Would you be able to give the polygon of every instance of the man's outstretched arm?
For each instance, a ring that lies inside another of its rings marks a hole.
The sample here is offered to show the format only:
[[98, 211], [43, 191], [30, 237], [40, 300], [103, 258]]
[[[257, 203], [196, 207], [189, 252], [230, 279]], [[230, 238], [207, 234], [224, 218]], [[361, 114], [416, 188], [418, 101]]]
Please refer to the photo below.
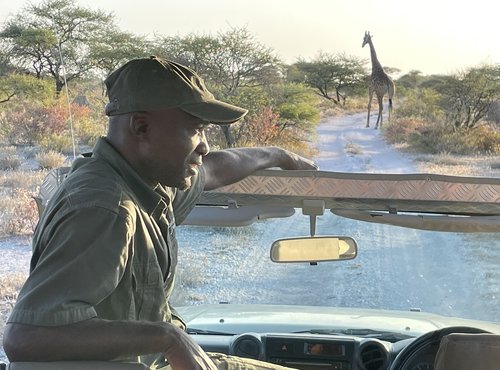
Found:
[[249, 148], [234, 148], [218, 151], [208, 153], [203, 160], [203, 166], [205, 170], [206, 178], [205, 190], [210, 190], [236, 182], [248, 176], [258, 170], [275, 167], [287, 170], [318, 170], [318, 166], [313, 161], [281, 148], [275, 147], [253, 147]]
[[191, 339], [188, 334], [171, 324], [162, 322], [128, 321], [112, 321], [95, 318], [73, 324], [51, 327], [11, 323], [6, 325], [3, 345], [10, 362], [24, 361], [98, 360], [106, 361], [154, 353], [164, 353], [173, 369], [207, 369], [214, 370], [215, 366], [198, 344]]

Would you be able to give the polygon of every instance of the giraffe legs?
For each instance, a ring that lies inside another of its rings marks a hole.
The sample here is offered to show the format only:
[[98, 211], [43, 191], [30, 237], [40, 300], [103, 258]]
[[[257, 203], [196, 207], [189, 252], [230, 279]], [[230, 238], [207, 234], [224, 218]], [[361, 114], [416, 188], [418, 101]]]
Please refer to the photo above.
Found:
[[392, 111], [392, 98], [389, 98], [388, 113], [388, 121], [390, 124], [390, 120]]
[[371, 88], [369, 88], [369, 96], [367, 110], [368, 110], [367, 115], [367, 121], [366, 128], [370, 127], [369, 126], [370, 115], [371, 105], [373, 97], [374, 90]]
[[380, 127], [382, 126], [383, 116], [383, 95], [381, 96], [377, 94], [378, 108], [378, 115], [375, 127], [375, 129], [378, 129], [380, 123]]

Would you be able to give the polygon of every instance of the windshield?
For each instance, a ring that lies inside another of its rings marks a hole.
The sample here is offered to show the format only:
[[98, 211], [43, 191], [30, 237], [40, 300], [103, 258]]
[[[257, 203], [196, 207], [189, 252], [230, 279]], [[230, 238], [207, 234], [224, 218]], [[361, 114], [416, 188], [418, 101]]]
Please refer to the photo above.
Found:
[[[280, 238], [310, 235], [309, 216], [303, 215], [301, 209], [297, 209], [292, 217], [259, 221], [247, 227], [223, 228], [184, 226], [177, 229], [181, 245], [180, 260], [181, 271], [175, 296], [177, 304], [228, 303], [256, 303], [368, 308], [426, 312], [458, 317], [498, 322], [500, 317], [498, 264], [500, 260], [500, 239], [496, 233], [461, 233], [420, 230], [395, 226], [363, 222], [336, 216], [327, 209], [322, 216], [317, 216], [316, 235], [351, 235], [358, 243], [358, 256], [353, 260], [313, 265], [307, 264], [278, 264], [270, 261], [269, 250], [273, 241]], [[330, 118], [318, 126], [318, 153], [316, 160], [321, 169], [345, 172], [396, 173], [418, 173], [433, 169], [427, 162], [419, 161], [417, 157], [402, 153], [389, 145], [373, 130], [360, 132], [356, 125], [365, 115], [356, 114], [346, 117]], [[355, 155], [343, 150], [348, 143], [363, 149], [362, 153]]]
[[346, 219], [329, 214], [318, 218], [317, 234], [344, 234], [353, 236], [359, 245], [357, 259], [335, 263], [320, 263], [314, 267], [308, 264], [277, 264], [270, 261], [269, 250], [273, 239], [298, 235], [309, 235], [309, 219], [298, 211], [294, 216], [284, 219], [267, 220], [242, 228], [214, 228], [190, 226], [179, 228], [178, 234], [181, 245], [180, 258], [181, 272], [178, 279], [176, 304], [228, 303], [252, 303], [324, 305], [346, 307], [379, 308], [408, 311], [414, 309], [450, 316], [497, 321], [500, 316], [500, 306], [498, 302], [498, 271], [495, 263], [500, 257], [500, 243], [496, 234], [470, 234], [450, 233], [416, 230], [387, 225], [372, 224]]

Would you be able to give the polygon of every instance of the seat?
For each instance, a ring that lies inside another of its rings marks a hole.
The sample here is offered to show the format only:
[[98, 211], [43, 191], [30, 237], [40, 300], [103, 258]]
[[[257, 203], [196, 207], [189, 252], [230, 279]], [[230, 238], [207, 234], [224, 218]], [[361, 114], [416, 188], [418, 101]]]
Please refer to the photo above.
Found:
[[94, 361], [59, 361], [57, 362], [15, 362], [7, 365], [7, 370], [145, 370], [149, 369], [145, 364], [139, 363], [124, 363], [116, 362]]
[[49, 171], [41, 185], [38, 196], [34, 197], [38, 210], [39, 215], [41, 215], [49, 200], [63, 181], [70, 169], [70, 167], [61, 167]]
[[500, 335], [488, 334], [474, 334], [455, 333], [444, 336], [442, 339], [437, 353], [434, 366], [435, 370], [496, 370], [500, 369]]

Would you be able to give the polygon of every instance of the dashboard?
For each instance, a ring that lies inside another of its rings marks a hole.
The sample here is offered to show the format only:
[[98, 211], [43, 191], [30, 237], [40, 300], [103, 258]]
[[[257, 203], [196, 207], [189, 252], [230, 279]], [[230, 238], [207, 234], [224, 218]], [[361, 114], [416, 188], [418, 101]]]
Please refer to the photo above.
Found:
[[217, 352], [264, 361], [302, 370], [434, 370], [434, 363], [441, 339], [446, 335], [452, 333], [487, 333], [483, 330], [471, 327], [448, 327], [428, 332], [418, 337], [391, 342], [372, 338], [344, 335], [265, 333], [245, 333], [233, 336], [223, 335], [194, 335], [193, 337], [206, 352]]
[[195, 335], [194, 338], [206, 352], [217, 352], [265, 361], [283, 366], [304, 370], [320, 369], [345, 370], [378, 370], [387, 369], [395, 349], [391, 343], [373, 339], [366, 339], [347, 336], [332, 336], [309, 334], [279, 334], [271, 333], [265, 334], [245, 333], [233, 337], [204, 335]]

